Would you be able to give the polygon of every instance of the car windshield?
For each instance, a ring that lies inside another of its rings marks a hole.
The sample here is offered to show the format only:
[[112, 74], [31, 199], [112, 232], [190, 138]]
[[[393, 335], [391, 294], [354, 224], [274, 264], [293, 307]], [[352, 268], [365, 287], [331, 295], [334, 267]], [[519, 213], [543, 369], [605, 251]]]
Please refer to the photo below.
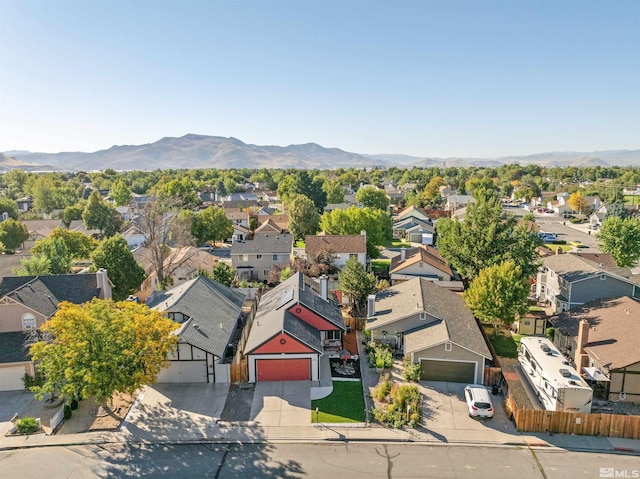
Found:
[[488, 403], [484, 402], [476, 402], [475, 405], [478, 409], [490, 409], [491, 407], [492, 406]]

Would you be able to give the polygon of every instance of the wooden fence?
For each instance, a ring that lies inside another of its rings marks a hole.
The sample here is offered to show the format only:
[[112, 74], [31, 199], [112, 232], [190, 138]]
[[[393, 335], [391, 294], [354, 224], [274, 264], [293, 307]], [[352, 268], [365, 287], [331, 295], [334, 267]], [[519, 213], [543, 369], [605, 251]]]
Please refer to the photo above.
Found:
[[498, 367], [484, 367], [484, 386], [490, 386], [499, 385], [502, 374], [502, 369]]
[[513, 417], [517, 430], [521, 432], [541, 432], [609, 437], [615, 437], [633, 439], [640, 439], [640, 416], [611, 414], [587, 413], [576, 413], [570, 412], [541, 410], [519, 407], [509, 390], [505, 400], [505, 407], [508, 417]]
[[230, 364], [230, 380], [232, 383], [239, 382], [248, 382], [249, 377], [248, 372], [248, 361], [246, 357], [245, 357], [237, 363]]

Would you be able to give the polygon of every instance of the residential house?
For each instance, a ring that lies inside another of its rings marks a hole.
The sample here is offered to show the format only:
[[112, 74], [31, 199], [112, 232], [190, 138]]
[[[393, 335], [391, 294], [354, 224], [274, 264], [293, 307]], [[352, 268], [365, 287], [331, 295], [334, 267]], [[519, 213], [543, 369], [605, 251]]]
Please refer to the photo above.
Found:
[[139, 299], [143, 300], [149, 296], [154, 290], [163, 289], [168, 286], [177, 286], [190, 280], [200, 275], [202, 271], [211, 272], [218, 262], [219, 258], [205, 250], [192, 246], [183, 247], [172, 249], [170, 254], [165, 258], [164, 265], [165, 284], [161, 286], [158, 282], [157, 274], [149, 257], [150, 252], [146, 247], [136, 251], [135, 258], [145, 269], [147, 276], [136, 295]]
[[576, 307], [551, 319], [551, 323], [556, 329], [554, 342], [562, 352], [569, 356], [594, 390], [594, 397], [617, 401], [640, 402], [640, 349], [637, 342], [640, 337], [640, 302], [627, 296], [598, 299]]
[[337, 351], [342, 349], [342, 335], [346, 330], [339, 305], [329, 297], [327, 280], [323, 277], [320, 295], [315, 292], [307, 285], [301, 272], [296, 274], [263, 295], [258, 306], [245, 347], [249, 368], [249, 382], [266, 381], [301, 380], [319, 381], [321, 361], [328, 361], [328, 350]]
[[338, 269], [342, 270], [347, 262], [351, 257], [355, 257], [365, 268], [368, 268], [368, 262], [366, 240], [366, 231], [363, 230], [360, 235], [329, 235], [323, 232], [315, 236], [311, 235], [305, 237], [305, 254], [309, 257], [313, 257], [323, 252], [327, 252], [333, 255], [334, 260], [334, 264]]
[[288, 265], [292, 257], [293, 251], [293, 237], [289, 234], [257, 234], [252, 240], [244, 241], [234, 241], [231, 248], [231, 257], [232, 265], [236, 270], [236, 277], [241, 280], [256, 281], [266, 281], [274, 265]]
[[368, 298], [368, 317], [365, 327], [370, 332], [373, 341], [388, 344], [398, 356], [409, 355], [413, 361], [421, 364], [421, 379], [428, 380], [483, 384], [484, 380], [484, 367], [492, 362], [492, 357], [483, 335], [473, 315], [460, 295], [423, 278], [416, 278], [390, 287]]
[[258, 215], [257, 219], [260, 226], [256, 229], [254, 233], [257, 233], [266, 222], [270, 223], [269, 227], [265, 227], [265, 229], [271, 229], [278, 230], [277, 233], [289, 233], [289, 216], [285, 214], [278, 214], [274, 215]]
[[400, 212], [394, 217], [394, 221], [397, 222], [410, 218], [412, 218], [426, 222], [430, 222], [430, 218], [428, 213], [424, 209], [411, 205]]
[[148, 299], [146, 303], [150, 308], [161, 312], [180, 325], [179, 329], [175, 332], [179, 338], [178, 345], [171, 355], [168, 367], [162, 370], [156, 381], [160, 383], [230, 383], [229, 365], [235, 353], [244, 324], [243, 309], [247, 294], [223, 285], [205, 276], [201, 275], [165, 291], [156, 291]]
[[35, 368], [25, 343], [31, 330], [39, 328], [56, 313], [60, 302], [65, 301], [80, 304], [95, 298], [107, 299], [111, 297], [111, 285], [106, 270], [100, 270], [96, 273], [38, 276], [4, 277], [0, 282], [0, 391], [24, 389], [22, 379], [24, 374], [35, 375]]
[[446, 210], [453, 211], [466, 207], [471, 204], [474, 204], [476, 200], [472, 195], [451, 194], [444, 199], [446, 199], [445, 208]]
[[611, 297], [628, 296], [635, 298], [640, 298], [640, 286], [635, 278], [628, 269], [606, 266], [606, 255], [591, 257], [580, 254], [567, 253], [554, 255], [543, 258], [541, 267], [536, 278], [536, 296], [541, 301], [548, 302], [551, 306], [554, 313], [560, 313], [596, 299]]
[[435, 230], [431, 222], [420, 219], [413, 216], [410, 216], [394, 222], [392, 229], [394, 238], [399, 239], [404, 239], [414, 243], [433, 245], [434, 243]]
[[233, 239], [242, 241], [246, 239], [251, 234], [249, 223], [250, 219], [250, 215], [247, 211], [243, 211], [237, 208], [225, 208], [225, 214], [227, 218], [233, 223], [234, 232], [233, 233]]
[[418, 277], [435, 282], [440, 286], [456, 291], [461, 291], [464, 289], [463, 284], [458, 275], [454, 273], [446, 261], [438, 252], [435, 248], [425, 245], [419, 247], [408, 249], [402, 247], [400, 255], [392, 258], [389, 271], [393, 286]]
[[137, 225], [133, 224], [121, 235], [125, 238], [130, 249], [134, 249], [142, 245], [146, 242], [147, 238], [147, 234], [140, 229]]
[[596, 225], [600, 226], [606, 217], [606, 212], [601, 212], [597, 211], [592, 213], [591, 214], [588, 219], [589, 224], [594, 226]]

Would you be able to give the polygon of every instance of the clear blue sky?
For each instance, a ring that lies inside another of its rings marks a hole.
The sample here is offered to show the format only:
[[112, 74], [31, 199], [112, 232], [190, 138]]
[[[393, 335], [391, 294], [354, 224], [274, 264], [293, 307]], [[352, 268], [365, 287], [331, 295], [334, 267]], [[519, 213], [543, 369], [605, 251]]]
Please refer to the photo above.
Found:
[[419, 156], [496, 156], [572, 150], [640, 149], [640, 1], [509, 0], [429, 1], [286, 0], [180, 1], [0, 0], [0, 151], [21, 149], [46, 152], [100, 150], [116, 144], [141, 144], [188, 133], [233, 136], [248, 143], [284, 145], [311, 142], [361, 153], [401, 153]]

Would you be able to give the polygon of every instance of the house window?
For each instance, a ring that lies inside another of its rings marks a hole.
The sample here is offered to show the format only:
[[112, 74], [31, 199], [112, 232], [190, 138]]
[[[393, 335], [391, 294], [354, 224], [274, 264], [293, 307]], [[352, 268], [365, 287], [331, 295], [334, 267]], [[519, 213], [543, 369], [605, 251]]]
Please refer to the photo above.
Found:
[[270, 270], [266, 269], [264, 270], [263, 271], [263, 275], [265, 276], [269, 276], [270, 272]]
[[427, 315], [426, 312], [420, 312], [420, 320], [425, 320], [427, 319]]
[[601, 274], [600, 276], [600, 280], [604, 280], [606, 279], [606, 275], [605, 274]]
[[530, 326], [531, 325], [531, 321], [524, 321], [524, 325], [526, 326]]
[[279, 255], [277, 254], [273, 254], [273, 261], [278, 261], [279, 259]]
[[330, 331], [326, 331], [326, 339], [329, 340], [340, 340], [342, 332], [339, 330], [328, 330]]
[[249, 256], [247, 255], [241, 255], [241, 261], [246, 262], [250, 261], [249, 260]]
[[356, 258], [357, 260], [358, 256], [359, 255], [351, 253], [349, 256], [351, 258]]
[[257, 254], [256, 258], [259, 259], [263, 258], [262, 257], [262, 255], [261, 254]]
[[36, 327], [36, 319], [34, 315], [30, 313], [27, 313], [22, 316], [22, 329], [25, 330], [35, 329]]
[[445, 351], [449, 352], [452, 351], [452, 343], [450, 342], [446, 342], [445, 345]]

